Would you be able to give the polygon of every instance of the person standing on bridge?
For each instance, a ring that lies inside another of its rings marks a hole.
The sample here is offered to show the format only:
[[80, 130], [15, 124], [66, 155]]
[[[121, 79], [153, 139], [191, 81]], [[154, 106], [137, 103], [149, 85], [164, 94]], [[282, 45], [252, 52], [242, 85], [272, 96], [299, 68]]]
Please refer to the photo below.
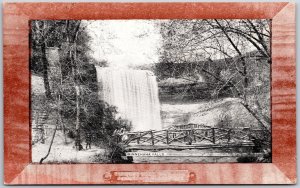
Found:
[[117, 143], [123, 142], [127, 140], [128, 139], [128, 135], [127, 132], [126, 127], [121, 127], [123, 128], [117, 129], [115, 130], [113, 134], [113, 136], [114, 136]]
[[122, 141], [122, 137], [124, 133], [125, 129], [123, 127], [119, 129], [116, 129], [113, 133], [114, 138], [115, 136], [115, 140], [118, 144], [119, 143]]

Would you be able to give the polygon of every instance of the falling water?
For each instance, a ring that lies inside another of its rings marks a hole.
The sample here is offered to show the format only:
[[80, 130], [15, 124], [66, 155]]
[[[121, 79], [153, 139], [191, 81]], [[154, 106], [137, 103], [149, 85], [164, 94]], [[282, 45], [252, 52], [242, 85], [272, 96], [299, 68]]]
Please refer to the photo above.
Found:
[[161, 128], [160, 105], [158, 97], [158, 88], [155, 75], [151, 71], [123, 69], [119, 69], [96, 67], [97, 73], [97, 78], [100, 86], [99, 93], [101, 99], [112, 105], [116, 106], [119, 113], [121, 117], [129, 120], [132, 124], [134, 131], [155, 130], [160, 130]]

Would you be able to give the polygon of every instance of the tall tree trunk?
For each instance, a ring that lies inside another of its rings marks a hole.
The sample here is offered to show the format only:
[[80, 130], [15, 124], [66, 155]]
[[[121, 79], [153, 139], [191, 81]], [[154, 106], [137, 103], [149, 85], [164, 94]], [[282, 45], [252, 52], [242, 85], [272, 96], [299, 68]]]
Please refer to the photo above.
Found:
[[67, 144], [66, 131], [65, 126], [63, 122], [61, 112], [62, 112], [61, 101], [61, 94], [58, 95], [57, 108], [57, 114], [58, 118], [57, 116], [61, 129], [62, 127], [64, 138], [64, 143]]
[[57, 120], [55, 128], [52, 136], [48, 151], [45, 157], [41, 158], [40, 163], [41, 165], [43, 161], [49, 156], [53, 143], [57, 129], [58, 125], [58, 118], [57, 116]]
[[242, 54], [242, 53], [238, 47], [234, 42], [225, 29], [219, 22], [216, 18], [215, 21], [218, 25], [219, 26], [221, 31], [223, 32], [227, 39], [240, 57], [241, 57], [241, 61], [243, 66], [243, 71], [240, 71], [238, 70], [244, 78], [244, 87], [247, 88], [248, 86], [247, 70], [245, 58]]
[[81, 146], [80, 129], [80, 117], [79, 119], [80, 113], [80, 103], [79, 99], [80, 95], [80, 87], [76, 84], [75, 83], [76, 97], [76, 123], [75, 127], [76, 131], [76, 143], [77, 141], [76, 145], [78, 150], [81, 150]]
[[77, 22], [77, 25], [75, 25], [75, 29], [71, 29], [72, 25], [67, 19], [66, 24], [66, 41], [68, 45], [68, 50], [69, 56], [68, 58], [72, 68], [72, 74], [76, 96], [76, 102], [75, 100], [76, 106], [76, 118], [75, 127], [76, 133], [75, 142], [75, 146], [77, 150], [81, 150], [82, 148], [80, 136], [80, 91], [79, 72], [77, 62], [77, 53], [76, 55], [77, 49], [76, 42], [81, 22], [82, 21]]
[[78, 140], [78, 147], [77, 149], [81, 150], [82, 146], [81, 147], [80, 130], [80, 90], [79, 73], [77, 61], [77, 47], [76, 42], [80, 26], [81, 23], [80, 20], [75, 29], [75, 31], [73, 37], [71, 38], [72, 44], [73, 45], [71, 49], [71, 59], [73, 67], [74, 72], [73, 72], [75, 88], [76, 92], [76, 134], [77, 134], [76, 136]]
[[79, 76], [78, 67], [76, 63], [77, 59], [76, 54], [76, 44], [74, 43], [72, 48], [70, 48], [70, 57], [72, 64], [72, 71], [74, 83], [75, 93], [76, 91], [76, 102], [75, 100], [76, 106], [76, 118], [75, 127], [76, 133], [75, 144], [77, 149], [80, 150], [81, 150], [82, 146], [81, 147], [80, 130], [80, 84], [78, 78]]
[[46, 55], [46, 46], [44, 42], [43, 42], [41, 46], [42, 55], [43, 71], [43, 78], [44, 82], [45, 94], [47, 98], [48, 99], [52, 100], [53, 99], [51, 93], [50, 84], [48, 74], [49, 65]]
[[80, 107], [79, 100], [80, 93], [80, 89], [78, 85], [75, 86], [76, 92], [76, 130], [79, 130], [80, 126], [80, 122], [79, 118], [80, 114], [80, 109], [79, 111]]
[[63, 69], [62, 64], [60, 59], [59, 61], [60, 69], [59, 73], [60, 84], [59, 88], [60, 87], [58, 98], [58, 115], [61, 127], [62, 127], [64, 136], [64, 143], [67, 144], [66, 128], [63, 121], [62, 114], [62, 92], [61, 90], [63, 86], [63, 72], [62, 74]]

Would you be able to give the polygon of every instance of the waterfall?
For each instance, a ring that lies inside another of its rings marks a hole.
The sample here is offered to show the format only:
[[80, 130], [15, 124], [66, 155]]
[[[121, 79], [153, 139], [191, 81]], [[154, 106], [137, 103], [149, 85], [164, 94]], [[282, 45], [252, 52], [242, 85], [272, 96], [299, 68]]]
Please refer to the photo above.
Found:
[[161, 128], [160, 105], [158, 95], [158, 88], [156, 80], [156, 76], [150, 71], [142, 70], [120, 69], [108, 68], [96, 67], [97, 73], [97, 79], [100, 87], [99, 91], [99, 95], [101, 99], [107, 102], [108, 104], [116, 106], [120, 116], [121, 117], [128, 120], [132, 122], [133, 131], [158, 130], [163, 129]]

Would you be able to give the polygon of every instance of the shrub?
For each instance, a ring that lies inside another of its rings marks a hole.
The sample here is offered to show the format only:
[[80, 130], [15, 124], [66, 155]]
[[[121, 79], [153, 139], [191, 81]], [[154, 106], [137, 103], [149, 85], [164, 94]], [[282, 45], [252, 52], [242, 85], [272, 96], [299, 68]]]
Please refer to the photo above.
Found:
[[[124, 119], [117, 117], [117, 108], [114, 106], [112, 106], [105, 102], [98, 99], [98, 95], [94, 100], [86, 104], [84, 111], [83, 109], [83, 114], [85, 122], [81, 123], [85, 126], [82, 127], [83, 133], [83, 137], [88, 134], [92, 135], [92, 142], [98, 146], [102, 147], [102, 148], [106, 149], [107, 153], [108, 159], [111, 163], [119, 163], [122, 161], [124, 164], [124, 161], [121, 156], [125, 155], [124, 148], [120, 144], [116, 138], [114, 134], [116, 130], [119, 130], [124, 127], [126, 131], [130, 131], [132, 127], [130, 122]], [[97, 157], [103, 157], [102, 155]], [[103, 159], [97, 159], [101, 161]]]
[[253, 156], [245, 156], [237, 158], [237, 162], [242, 163], [252, 163], [257, 162], [258, 158]]

